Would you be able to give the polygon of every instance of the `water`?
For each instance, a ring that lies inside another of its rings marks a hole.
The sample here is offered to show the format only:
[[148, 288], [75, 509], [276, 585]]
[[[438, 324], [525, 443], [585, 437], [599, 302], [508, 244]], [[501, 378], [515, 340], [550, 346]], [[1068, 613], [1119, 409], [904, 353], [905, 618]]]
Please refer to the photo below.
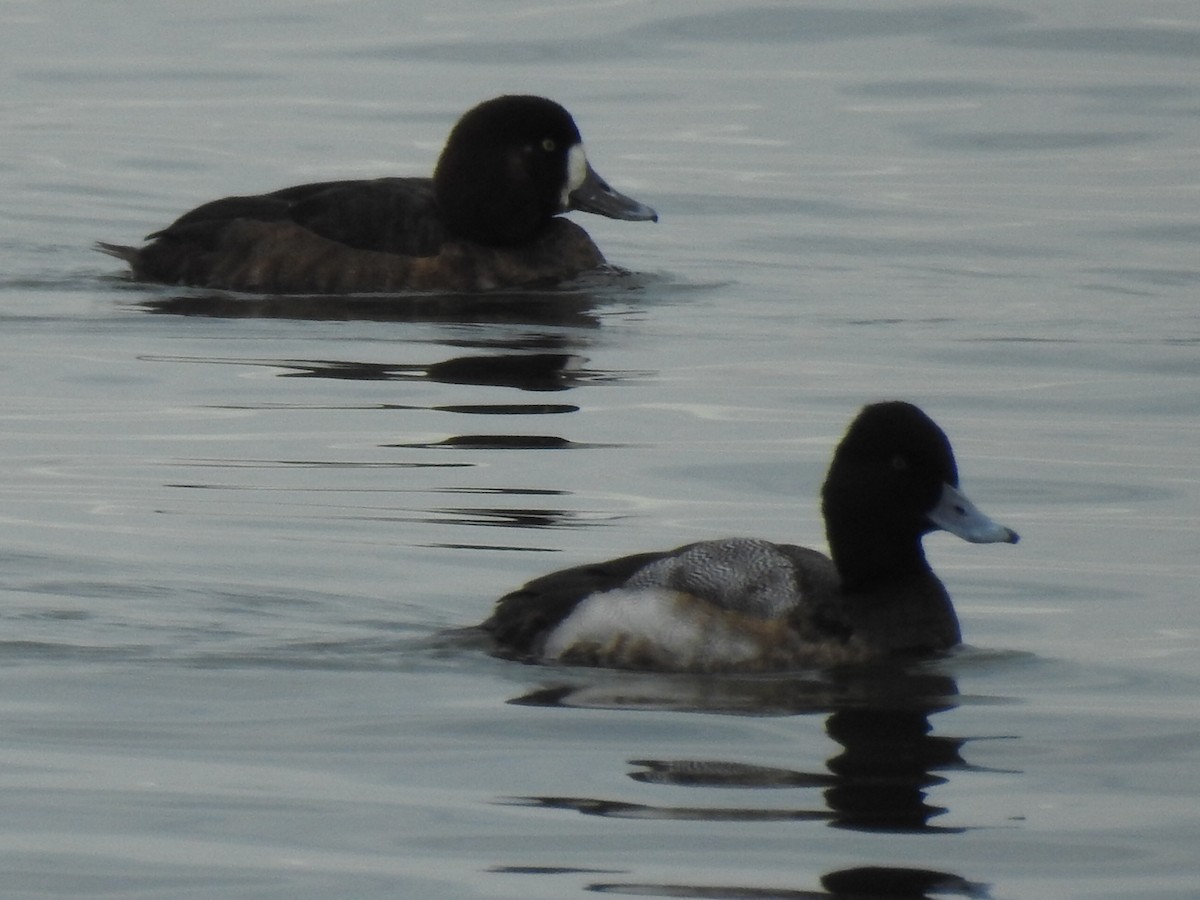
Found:
[[[14, 897], [701, 897], [1194, 897], [1197, 877], [1200, 637], [1195, 601], [1200, 543], [1196, 146], [1200, 143], [1200, 22], [1192, 3], [753, 5], [730, 2], [341, 4], [264, 2], [239, 10], [65, 1], [0, 5], [4, 73], [0, 229], [0, 736], [4, 896]], [[979, 547], [932, 535], [928, 553], [953, 594], [969, 645], [952, 659], [906, 671], [705, 679], [521, 667], [438, 637], [484, 617], [494, 596], [553, 567], [706, 537], [746, 534], [823, 546], [816, 496], [833, 445], [860, 404], [886, 396], [920, 402], [950, 433], [972, 499], [1023, 535], [1018, 547]], [[548, 295], [311, 305], [255, 303], [127, 284], [91, 241], [131, 242], [206, 198], [324, 178], [428, 172], [457, 112], [498, 91], [548, 93], [575, 112], [598, 170], [663, 215], [653, 227], [579, 217], [612, 261], [637, 274]]]

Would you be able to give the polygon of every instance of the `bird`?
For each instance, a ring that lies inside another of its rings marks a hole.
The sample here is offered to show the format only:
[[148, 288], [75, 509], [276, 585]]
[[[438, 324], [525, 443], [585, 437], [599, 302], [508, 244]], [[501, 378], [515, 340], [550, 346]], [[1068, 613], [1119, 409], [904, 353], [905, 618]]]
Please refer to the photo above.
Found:
[[389, 177], [304, 184], [253, 196], [233, 196], [205, 203], [148, 236], [143, 247], [97, 242], [96, 249], [127, 262], [135, 280], [245, 292], [283, 294], [338, 294], [419, 291], [479, 291], [558, 283], [605, 264], [605, 258], [581, 226], [559, 216], [573, 209], [630, 221], [658, 221], [655, 210], [613, 189], [589, 164], [579, 131], [570, 113], [556, 102], [540, 96], [504, 95], [482, 102], [464, 113], [450, 132], [432, 177]]
[[850, 665], [939, 654], [961, 643], [961, 630], [949, 594], [926, 560], [921, 538], [940, 528], [973, 543], [1018, 543], [1018, 533], [988, 518], [960, 490], [956, 459], [946, 434], [922, 409], [906, 401], [890, 400], [863, 406], [836, 447], [820, 496], [829, 552], [745, 536], [699, 541], [670, 550], [645, 552], [549, 573], [498, 599], [490, 616], [479, 625], [494, 655], [523, 662], [679, 672], [752, 672]]

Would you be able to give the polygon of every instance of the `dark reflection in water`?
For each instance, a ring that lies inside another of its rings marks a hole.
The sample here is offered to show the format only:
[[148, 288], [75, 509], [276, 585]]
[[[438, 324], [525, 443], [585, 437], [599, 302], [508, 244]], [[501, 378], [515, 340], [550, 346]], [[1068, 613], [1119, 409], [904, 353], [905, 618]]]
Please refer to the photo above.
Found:
[[[470, 323], [543, 325], [593, 329], [600, 325], [595, 310], [599, 299], [590, 292], [546, 290], [508, 293], [457, 294], [282, 296], [196, 292], [139, 301], [138, 305], [150, 313], [225, 318], [277, 318], [322, 321], [374, 321], [453, 324]], [[641, 286], [640, 282], [628, 284], [624, 290]]]
[[[663, 819], [708, 822], [819, 822], [831, 827], [858, 831], [928, 835], [958, 833], [967, 829], [939, 825], [934, 821], [948, 810], [928, 802], [927, 790], [948, 780], [943, 773], [971, 769], [960, 754], [966, 738], [933, 734], [931, 716], [958, 706], [958, 687], [951, 675], [890, 666], [870, 670], [784, 678], [615, 677], [608, 672], [589, 684], [543, 688], [510, 701], [520, 705], [655, 709], [759, 715], [825, 715], [825, 733], [840, 745], [840, 751], [828, 759], [822, 771], [756, 765], [737, 761], [681, 759], [634, 759], [629, 777], [635, 782], [693, 789], [713, 788], [776, 792], [783, 790], [811, 792], [811, 802], [799, 804], [665, 805], [593, 797], [535, 796], [512, 798], [502, 802], [622, 819]], [[593, 885], [592, 890], [653, 896], [726, 897], [924, 897], [931, 890], [983, 897], [982, 888], [954, 874], [907, 869], [865, 868], [827, 874], [821, 892], [734, 887], [627, 884]]]
[[784, 716], [832, 713], [847, 709], [880, 708], [921, 709], [929, 714], [957, 706], [958, 689], [953, 677], [918, 667], [882, 664], [874, 667], [849, 667], [843, 670], [769, 675], [706, 675], [619, 672], [615, 670], [571, 668], [572, 682], [543, 687], [509, 701], [518, 705], [589, 708], [662, 710], [761, 716]]
[[456, 435], [437, 442], [394, 444], [381, 445], [389, 447], [413, 449], [433, 449], [438, 448], [484, 450], [549, 450], [626, 446], [617, 444], [576, 443], [562, 437], [550, 435], [482, 434]]
[[596, 883], [587, 886], [589, 890], [599, 893], [652, 897], [709, 898], [713, 900], [836, 900], [925, 900], [934, 896], [989, 897], [987, 885], [971, 882], [955, 874], [923, 869], [888, 867], [861, 867], [831, 872], [820, 878], [822, 890], [637, 883]]
[[[455, 404], [431, 407], [431, 410], [469, 415], [551, 415], [577, 412], [579, 408], [570, 404]], [[408, 408], [394, 405], [388, 405], [384, 408]]]
[[933, 775], [934, 771], [967, 767], [959, 752], [964, 740], [931, 735], [930, 714], [940, 709], [848, 709], [831, 714], [826, 723], [827, 733], [844, 747], [844, 752], [826, 762], [836, 781], [823, 796], [833, 814], [830, 825], [857, 830], [913, 832], [962, 830], [932, 826], [929, 821], [947, 810], [926, 803], [926, 788], [946, 782], [944, 777]]
[[[907, 833], [959, 831], [930, 822], [947, 810], [927, 803], [926, 789], [946, 781], [934, 771], [968, 767], [960, 754], [964, 739], [933, 735], [929, 716], [957, 706], [957, 685], [951, 677], [932, 673], [893, 672], [890, 678], [874, 673], [864, 681], [841, 679], [830, 682], [746, 681], [733, 692], [705, 690], [701, 703], [693, 690], [682, 697], [682, 708], [711, 709], [706, 702], [712, 699], [722, 711], [781, 711], [781, 691], [790, 693], [794, 713], [827, 713], [825, 732], [844, 749], [826, 762], [827, 771], [818, 773], [752, 766], [736, 762], [680, 760], [632, 760], [641, 769], [630, 774], [638, 782], [693, 787], [775, 789], [821, 788], [823, 805], [785, 809], [755, 806], [733, 808], [698, 806], [664, 807], [589, 798], [557, 797], [524, 798], [530, 804], [614, 817], [728, 821], [819, 820], [837, 828]], [[597, 705], [598, 696], [572, 688], [548, 688], [513, 701], [531, 705]], [[607, 706], [648, 706], [649, 695], [612, 695]], [[766, 702], [761, 708], [751, 704], [760, 688]], [[671, 709], [681, 709], [679, 695], [668, 700]]]
[[[260, 295], [193, 289], [173, 295], [139, 299], [135, 305], [153, 314], [230, 318], [278, 318], [323, 321], [373, 321], [460, 324], [518, 324], [593, 329], [601, 324], [596, 310], [603, 305], [619, 302], [652, 286], [661, 286], [662, 279], [653, 274], [637, 273], [607, 265], [561, 285], [481, 293], [427, 293], [335, 295]], [[146, 285], [131, 282], [128, 289], [141, 293], [148, 289]]]
[[445, 508], [431, 511], [448, 516], [453, 517], [456, 524], [467, 526], [481, 526], [526, 529], [562, 529], [593, 526], [597, 523], [590, 521], [584, 522], [578, 521], [576, 515], [564, 510], [522, 508]]
[[[988, 898], [988, 885], [969, 881], [954, 874], [924, 869], [878, 866], [852, 868], [828, 873], [820, 878], [821, 890], [617, 882], [595, 882], [585, 886], [590, 892], [632, 896], [698, 898], [717, 900], [846, 900], [931, 900], [932, 896], [958, 896], [972, 898]], [[527, 875], [608, 874], [608, 870], [562, 866], [495, 866], [488, 869], [492, 873]]]
[[[620, 382], [650, 374], [646, 372], [621, 372], [585, 368], [585, 357], [570, 353], [545, 353], [515, 352], [485, 355], [453, 357], [433, 363], [380, 363], [338, 360], [255, 359], [187, 357], [144, 355], [138, 358], [145, 361], [180, 362], [263, 367], [284, 370], [279, 377], [367, 381], [430, 381], [446, 384], [509, 387], [532, 392], [566, 391], [581, 383]], [[461, 412], [525, 411], [559, 413], [576, 411], [576, 407], [562, 404], [465, 404], [438, 408]], [[385, 408], [410, 409], [417, 407], [388, 404]]]
[[555, 391], [569, 389], [578, 380], [602, 377], [600, 373], [586, 371], [581, 367], [585, 361], [582, 357], [565, 353], [519, 353], [497, 355], [456, 357], [425, 365], [402, 365], [323, 360], [313, 361], [291, 361], [287, 364], [293, 371], [286, 372], [283, 377], [309, 377], [356, 380], [389, 381], [421, 379], [445, 384], [505, 386], [531, 391]]

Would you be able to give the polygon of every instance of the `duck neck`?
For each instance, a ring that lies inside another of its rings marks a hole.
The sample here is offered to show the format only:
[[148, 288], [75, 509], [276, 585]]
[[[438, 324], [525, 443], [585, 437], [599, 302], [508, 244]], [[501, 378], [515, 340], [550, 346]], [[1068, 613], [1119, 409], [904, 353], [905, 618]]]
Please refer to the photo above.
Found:
[[953, 647], [962, 640], [959, 623], [946, 589], [926, 561], [919, 538], [907, 544], [862, 541], [834, 544], [833, 558], [842, 582], [841, 600], [845, 615], [855, 623], [856, 633], [862, 640], [887, 652], [937, 652]]
[[897, 540], [895, 535], [873, 535], [857, 531], [852, 535], [829, 534], [828, 539], [832, 558], [839, 574], [844, 593], [869, 592], [880, 586], [896, 585], [921, 580], [932, 575], [919, 536], [906, 540]]

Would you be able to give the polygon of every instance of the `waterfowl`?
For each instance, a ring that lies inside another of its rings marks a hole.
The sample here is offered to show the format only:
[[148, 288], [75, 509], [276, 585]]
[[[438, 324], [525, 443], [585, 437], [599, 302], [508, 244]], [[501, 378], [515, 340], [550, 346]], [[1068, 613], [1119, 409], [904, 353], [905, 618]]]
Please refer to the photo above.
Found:
[[658, 220], [654, 210], [612, 189], [589, 164], [576, 123], [562, 106], [543, 97], [507, 95], [485, 101], [463, 114], [451, 131], [432, 178], [386, 178], [305, 184], [254, 196], [228, 197], [200, 205], [149, 237], [141, 248], [99, 242], [98, 249], [127, 262], [138, 280], [250, 292], [330, 294], [407, 291], [475, 291], [561, 281], [604, 264], [604, 257], [583, 229], [559, 215], [575, 209], [626, 221]]
[[643, 553], [548, 574], [501, 598], [480, 628], [489, 636], [496, 655], [525, 661], [673, 671], [751, 671], [859, 663], [888, 657], [937, 653], [961, 642], [960, 627], [948, 593], [927, 562], [921, 542], [924, 535], [940, 528], [974, 543], [1018, 542], [1018, 534], [988, 518], [960, 492], [956, 462], [947, 435], [921, 409], [907, 402], [891, 401], [864, 406], [837, 446], [821, 494], [830, 557], [812, 549], [751, 538], [733, 538], [696, 542], [667, 551]]

